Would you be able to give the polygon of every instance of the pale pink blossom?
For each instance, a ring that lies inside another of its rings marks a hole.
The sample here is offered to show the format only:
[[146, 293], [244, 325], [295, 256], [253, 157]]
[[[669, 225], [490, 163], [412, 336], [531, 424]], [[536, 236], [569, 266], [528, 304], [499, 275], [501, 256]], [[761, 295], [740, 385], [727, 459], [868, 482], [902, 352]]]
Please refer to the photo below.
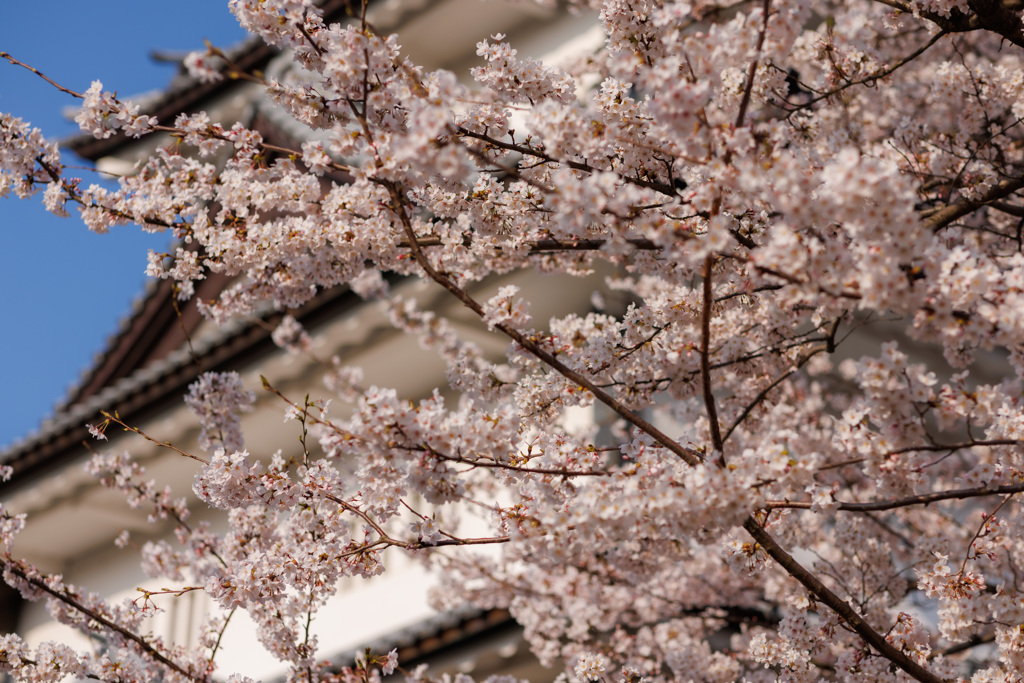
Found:
[[[815, 681], [823, 676], [874, 683], [901, 679], [1010, 681], [1024, 672], [1021, 481], [1024, 476], [1024, 257], [1021, 246], [1024, 61], [1015, 7], [997, 8], [1013, 21], [986, 20], [980, 3], [922, 0], [898, 12], [881, 4], [793, 0], [723, 6], [708, 1], [574, 0], [598, 39], [561, 65], [520, 53], [503, 34], [482, 40], [465, 83], [448, 70], [419, 67], [400, 43], [357, 20], [328, 24], [314, 0], [231, 0], [238, 21], [297, 65], [278, 80], [254, 73], [251, 86], [310, 135], [291, 144], [202, 110], [176, 117], [163, 143], [113, 187], [87, 186], [63, 168], [56, 146], [19, 118], [0, 116], [0, 195], [34, 196], [57, 215], [77, 211], [95, 232], [135, 222], [150, 231], [171, 231], [180, 244], [149, 257], [147, 274], [170, 281], [185, 300], [213, 273], [230, 282], [217, 297], [195, 302], [212, 323], [300, 309], [315, 297], [348, 291], [357, 321], [351, 343], [285, 316], [271, 337], [304, 369], [324, 347], [324, 386], [344, 400], [343, 412], [287, 383], [281, 454], [243, 450], [243, 416], [255, 400], [236, 373], [203, 373], [185, 399], [197, 416], [202, 457], [190, 500], [155, 482], [129, 454], [97, 453], [87, 469], [163, 530], [139, 548], [145, 574], [200, 587], [220, 608], [246, 611], [259, 646], [290, 667], [290, 679], [371, 681], [397, 670], [396, 651], [339, 672], [320, 663], [335, 655], [307, 633], [346, 577], [377, 578], [405, 551], [437, 573], [436, 606], [509, 609], [536, 656], [581, 680]], [[153, 604], [113, 605], [7, 554], [0, 558], [5, 580], [29, 600], [50, 596], [53, 617], [104, 643], [106, 655], [0, 639], [0, 671], [19, 680], [48, 683], [62, 675], [134, 683], [182, 677], [169, 661], [201, 676], [230, 677], [208, 658], [226, 618], [213, 614], [195, 634], [202, 653], [170, 646], [142, 628]], [[95, 82], [75, 120], [98, 138], [148, 133], [156, 120]], [[388, 354], [384, 376], [403, 376], [399, 386], [383, 386], [378, 368], [349, 367], [367, 352]], [[4, 510], [0, 535], [6, 549], [32, 526]], [[196, 52], [185, 61], [194, 79], [212, 80], [220, 65]], [[408, 371], [401, 341], [405, 334], [428, 356]], [[220, 509], [190, 522], [189, 504]]]
[[251, 410], [256, 395], [244, 388], [241, 378], [235, 371], [224, 373], [204, 373], [197, 381], [190, 385], [185, 401], [200, 419], [203, 427], [200, 437], [200, 446], [205, 450], [210, 451], [220, 448], [232, 452], [239, 450], [244, 442], [240, 429], [241, 422], [238, 413]]

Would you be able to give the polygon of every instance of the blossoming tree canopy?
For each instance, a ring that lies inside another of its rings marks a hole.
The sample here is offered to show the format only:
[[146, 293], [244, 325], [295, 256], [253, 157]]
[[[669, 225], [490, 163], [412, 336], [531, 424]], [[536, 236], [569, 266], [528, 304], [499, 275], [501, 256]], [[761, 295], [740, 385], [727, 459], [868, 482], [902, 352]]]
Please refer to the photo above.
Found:
[[[320, 290], [342, 286], [387, 303], [392, 322], [447, 362], [447, 383], [425, 398], [362, 384], [359, 369], [327, 363], [327, 381], [352, 409], [341, 418], [324, 403], [281, 396], [320, 445], [274, 455], [245, 450], [237, 412], [253, 401], [237, 374], [205, 375], [186, 397], [203, 423], [201, 466], [193, 491], [201, 503], [228, 511], [225, 534], [188, 521], [190, 503], [150, 482], [128, 454], [98, 455], [91, 470], [157, 519], [174, 520], [177, 538], [142, 548], [144, 567], [185, 590], [204, 590], [225, 612], [210, 617], [193, 649], [143, 635], [149, 599], [118, 606], [17, 559], [22, 518], [3, 511], [4, 579], [30, 600], [49, 600], [54, 617], [104, 640], [103, 653], [49, 643], [31, 649], [15, 634], [0, 637], [0, 670], [21, 681], [48, 682], [71, 676], [114, 682], [214, 680], [218, 637], [231, 610], [245, 610], [257, 624], [260, 644], [291, 666], [289, 681], [369, 680], [402, 664], [375, 652], [353, 669], [333, 670], [304, 627], [347, 576], [380, 575], [386, 548], [408, 551], [438, 569], [437, 605], [508, 606], [542, 662], [562, 661], [579, 680], [1018, 681], [1024, 674], [1022, 375], [1024, 371], [1024, 36], [1019, 5], [991, 0], [737, 0], [578, 2], [598, 12], [605, 39], [599, 50], [562, 65], [526, 59], [499, 35], [481, 38], [471, 82], [419, 67], [363, 19], [327, 25], [311, 0], [230, 0], [243, 27], [294, 57], [301, 80], [250, 74], [279, 106], [318, 133], [296, 150], [273, 146], [240, 123], [214, 121], [202, 112], [159, 121], [95, 83], [83, 94], [78, 124], [93, 136], [171, 134], [181, 144], [161, 147], [114, 191], [69, 176], [57, 148], [29, 124], [5, 114], [0, 121], [0, 193], [42, 197], [55, 214], [78, 212], [93, 231], [131, 223], [178, 238], [176, 252], [151, 257], [149, 273], [174, 280], [183, 300], [212, 272], [235, 279], [203, 312], [218, 324], [268, 304], [294, 310]], [[615, 271], [594, 286], [631, 303], [539, 321], [515, 284], [483, 297], [477, 283], [497, 274], [547, 270], [585, 276]], [[506, 358], [489, 357], [443, 316], [390, 289], [384, 274], [422, 278], [447, 291], [508, 343]], [[611, 443], [564, 420], [568, 408], [600, 404], [617, 418]], [[199, 80], [243, 77], [213, 48], [185, 61]], [[310, 353], [310, 336], [289, 317], [274, 338], [294, 353]], [[984, 384], [970, 373], [981, 356], [1003, 364], [1003, 381]], [[911, 339], [943, 354], [915, 356], [904, 350]], [[862, 344], [866, 331], [890, 337], [880, 348]], [[112, 412], [95, 434], [124, 424]]]

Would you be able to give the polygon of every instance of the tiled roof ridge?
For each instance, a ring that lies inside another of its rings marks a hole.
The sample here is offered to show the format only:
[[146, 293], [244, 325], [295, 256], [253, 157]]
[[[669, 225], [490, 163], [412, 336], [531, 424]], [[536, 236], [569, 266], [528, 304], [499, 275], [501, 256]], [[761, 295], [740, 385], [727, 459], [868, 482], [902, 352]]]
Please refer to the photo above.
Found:
[[417, 623], [371, 641], [360, 647], [344, 651], [330, 659], [338, 666], [351, 666], [369, 650], [373, 653], [383, 655], [397, 648], [399, 663], [404, 667], [413, 665], [447, 647], [456, 644], [464, 644], [466, 640], [493, 630], [514, 626], [518, 628], [507, 609], [503, 608], [483, 609], [468, 605], [432, 616]]
[[[178, 113], [195, 109], [199, 104], [220, 91], [240, 81], [225, 80], [204, 83], [186, 73], [181, 73], [173, 77], [169, 86], [147, 102], [138, 102], [143, 108], [144, 113], [155, 115], [165, 123]], [[259, 68], [281, 53], [279, 49], [268, 45], [256, 35], [245, 39], [224, 51], [231, 61], [244, 70]], [[113, 154], [118, 148], [136, 141], [123, 135], [116, 135], [99, 141], [86, 133], [67, 140], [65, 144], [81, 156], [93, 160]], [[351, 0], [315, 0], [327, 19], [336, 20], [352, 5]]]
[[[93, 419], [100, 411], [167, 376], [173, 372], [193, 362], [193, 356], [188, 347], [183, 346], [170, 354], [164, 359], [146, 365], [95, 394], [44, 421], [37, 429], [12, 444], [0, 454], [0, 465], [17, 460], [19, 455], [27, 453], [54, 435], [75, 427], [79, 427], [87, 420]], [[246, 329], [252, 327], [255, 323], [245, 320], [237, 319], [219, 327], [212, 333], [194, 342], [193, 347], [196, 356], [204, 356], [218, 346], [226, 343]]]
[[147, 303], [159, 294], [159, 281], [147, 279], [141, 291], [132, 300], [129, 306], [129, 310], [120, 317], [117, 322], [117, 329], [106, 337], [103, 347], [94, 354], [88, 366], [82, 369], [78, 376], [67, 388], [64, 395], [55, 402], [50, 415], [44, 419], [44, 423], [52, 420], [62, 412], [66, 411], [75, 398], [77, 393], [88, 383], [98, 369], [116, 348], [118, 344], [131, 330], [134, 318], [146, 307]]

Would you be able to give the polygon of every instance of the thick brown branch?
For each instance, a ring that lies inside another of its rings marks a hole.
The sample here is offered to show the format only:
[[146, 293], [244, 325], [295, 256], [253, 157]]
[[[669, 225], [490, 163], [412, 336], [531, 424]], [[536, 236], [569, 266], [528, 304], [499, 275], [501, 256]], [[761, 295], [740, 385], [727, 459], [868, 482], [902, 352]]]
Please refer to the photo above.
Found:
[[1020, 47], [1024, 47], [1024, 33], [1021, 28], [1021, 17], [1013, 11], [1009, 5], [1001, 0], [968, 0], [968, 5], [974, 13], [966, 14], [958, 9], [953, 9], [948, 16], [924, 9], [918, 4], [914, 4], [901, 0], [874, 0], [905, 13], [921, 17], [930, 21], [947, 33], [964, 33], [983, 29], [991, 31]]
[[925, 226], [934, 231], [938, 231], [959, 219], [986, 205], [1004, 198], [1024, 188], [1024, 178], [1009, 178], [1000, 181], [980, 197], [976, 199], [963, 198], [943, 208], [928, 216], [924, 222]]
[[985, 635], [976, 635], [963, 642], [951, 646], [941, 650], [935, 650], [929, 655], [929, 659], [933, 659], [940, 656], [945, 657], [972, 649], [981, 645], [987, 644], [995, 641], [995, 631]]
[[943, 683], [943, 679], [938, 677], [910, 658], [903, 652], [890, 643], [845, 601], [833, 592], [812, 573], [795, 560], [752, 516], [743, 523], [744, 528], [765, 551], [771, 557], [788, 573], [798, 581], [822, 603], [834, 611], [868, 644], [891, 662], [922, 683]]
[[1002, 0], [968, 0], [968, 5], [975, 14], [969, 20], [976, 20], [978, 25], [982, 28], [994, 32], [1019, 47], [1024, 47], [1024, 31], [1022, 27], [1021, 16], [1013, 3]]
[[703, 273], [703, 286], [701, 327], [700, 360], [701, 377], [704, 402], [708, 417], [711, 441], [720, 461], [724, 463], [724, 443], [720, 429], [716, 405], [711, 382], [710, 357], [710, 342], [711, 332], [710, 328], [713, 299], [712, 273], [715, 260], [715, 256], [711, 254], [705, 258]]
[[994, 201], [988, 205], [1001, 212], [1020, 218], [1024, 218], [1024, 206], [1019, 206], [999, 201]]
[[769, 19], [771, 0], [763, 0], [763, 16], [762, 25], [758, 33], [754, 52], [755, 56], [751, 61], [748, 67], [744, 89], [736, 118], [735, 127], [739, 128], [743, 126], [744, 121], [751, 97], [758, 64], [758, 56], [761, 54]]

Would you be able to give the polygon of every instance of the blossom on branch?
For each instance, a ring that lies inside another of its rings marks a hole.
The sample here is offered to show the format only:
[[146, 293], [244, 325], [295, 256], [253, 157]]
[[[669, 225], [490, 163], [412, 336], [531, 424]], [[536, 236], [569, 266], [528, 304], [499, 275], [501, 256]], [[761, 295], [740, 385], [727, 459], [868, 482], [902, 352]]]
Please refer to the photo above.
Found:
[[[240, 24], [294, 61], [294, 68], [233, 75], [274, 103], [273, 118], [293, 117], [309, 139], [283, 143], [258, 115], [242, 123], [194, 110], [160, 123], [94, 81], [75, 120], [100, 140], [158, 131], [171, 137], [114, 187], [89, 186], [65, 174], [56, 147], [22, 120], [0, 114], [0, 195], [32, 196], [57, 215], [77, 211], [96, 232], [127, 223], [174, 234], [181, 244], [150, 257], [148, 271], [216, 325], [259, 317], [254, 331], [293, 354], [269, 366], [297, 380], [264, 387], [289, 419], [262, 420], [245, 451], [243, 416], [257, 402], [236, 371], [201, 373], [184, 401], [200, 419], [199, 454], [125, 423], [114, 413], [90, 434], [103, 440], [112, 421], [198, 466], [187, 501], [155, 483], [128, 453], [95, 455], [87, 469], [168, 531], [139, 548], [145, 573], [181, 582], [218, 605], [197, 636], [201, 652], [169, 644], [142, 628], [153, 595], [121, 608], [18, 559], [9, 549], [32, 523], [0, 506], [3, 578], [28, 599], [49, 599], [54, 617], [102, 641], [110, 654], [0, 639], [0, 670], [20, 681], [56, 682], [63, 675], [122, 682], [248, 680], [217, 668], [217, 646], [235, 611], [245, 611], [258, 642], [299, 682], [367, 683], [400, 671], [395, 650], [335, 670], [310, 624], [326, 623], [343, 578], [375, 579], [407, 554], [435, 573], [437, 608], [508, 609], [538, 659], [581, 681], [749, 681], [1016, 681], [1024, 674], [1024, 592], [1018, 572], [1024, 552], [1024, 160], [1022, 8], [1013, 3], [802, 0], [574, 1], [582, 30], [561, 64], [519, 54], [519, 41], [481, 35], [468, 81], [420, 65], [365, 12], [325, 19], [326, 5], [310, 0], [230, 0]], [[213, 48], [185, 59], [193, 78], [211, 84], [220, 73]], [[345, 325], [306, 313], [336, 295]], [[414, 345], [437, 358], [436, 369], [404, 353]], [[289, 446], [267, 453], [270, 429]], [[229, 282], [213, 299], [206, 286]]]

